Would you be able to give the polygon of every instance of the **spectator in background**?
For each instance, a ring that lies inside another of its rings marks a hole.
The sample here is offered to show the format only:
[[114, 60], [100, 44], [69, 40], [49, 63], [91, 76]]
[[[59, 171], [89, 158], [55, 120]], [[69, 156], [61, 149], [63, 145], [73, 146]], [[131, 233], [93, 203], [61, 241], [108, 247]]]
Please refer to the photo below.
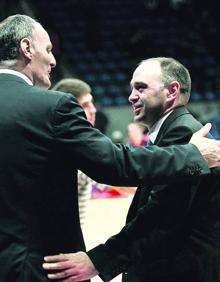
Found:
[[220, 140], [220, 116], [218, 115], [217, 115], [211, 120], [209, 121], [212, 122], [213, 125], [211, 130], [210, 132], [214, 138]]
[[220, 139], [220, 132], [219, 130], [220, 126], [220, 121], [218, 113], [217, 114], [214, 105], [207, 103], [204, 108], [204, 111], [202, 115], [200, 115], [200, 119], [203, 125], [204, 124], [208, 122], [211, 122], [212, 124], [212, 128], [210, 132], [214, 138], [219, 139]]
[[[93, 125], [95, 124], [96, 114], [96, 109], [93, 102], [92, 90], [89, 84], [79, 79], [73, 78], [65, 78], [62, 79], [54, 85], [53, 90], [62, 91], [62, 92], [71, 93], [77, 100], [84, 110], [86, 114], [87, 120]], [[82, 171], [78, 170], [78, 187], [79, 207], [80, 223], [83, 228], [83, 224], [84, 226], [89, 200], [91, 199], [92, 191], [92, 186], [94, 181], [85, 174]]]
[[116, 130], [112, 131], [112, 132], [110, 137], [112, 141], [112, 142], [116, 144], [118, 143], [122, 143], [124, 142], [124, 138], [123, 134], [121, 130]]
[[76, 98], [79, 103], [83, 108], [86, 114], [87, 120], [94, 126], [96, 118], [96, 108], [93, 102], [93, 98], [92, 93], [91, 95], [92, 90], [89, 84], [79, 79], [73, 78], [64, 78], [58, 82], [54, 85], [53, 90], [61, 91], [63, 92], [70, 93]]
[[146, 127], [143, 125], [137, 122], [132, 122], [128, 124], [127, 129], [127, 143], [131, 145], [140, 146], [146, 146], [147, 144], [148, 138], [147, 131], [148, 131]]

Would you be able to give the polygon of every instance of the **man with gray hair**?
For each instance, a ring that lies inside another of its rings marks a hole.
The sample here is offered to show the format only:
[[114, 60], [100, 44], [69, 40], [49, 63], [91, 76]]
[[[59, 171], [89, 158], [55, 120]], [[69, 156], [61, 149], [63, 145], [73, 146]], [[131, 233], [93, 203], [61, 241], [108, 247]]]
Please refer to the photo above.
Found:
[[[210, 173], [208, 165], [195, 145], [191, 144], [161, 148], [154, 146], [150, 149], [122, 145], [115, 145], [88, 122], [83, 110], [72, 95], [57, 91], [46, 90], [51, 86], [50, 77], [51, 70], [55, 67], [56, 62], [52, 52], [52, 45], [48, 34], [41, 24], [26, 15], [15, 15], [7, 18], [0, 23], [0, 143], [1, 150], [0, 169], [0, 271], [1, 282], [18, 281], [28, 282], [49, 281], [42, 267], [43, 256], [47, 254], [55, 254], [61, 252], [75, 252], [85, 250], [82, 234], [79, 222], [77, 184], [77, 169], [81, 170], [96, 181], [117, 185], [134, 186], [157, 180], [161, 182], [187, 178], [191, 175], [201, 175]], [[208, 132], [206, 127], [195, 136], [193, 141], [202, 152], [211, 167], [220, 165], [220, 154], [219, 143], [215, 140], [209, 140], [198, 136]], [[152, 168], [155, 162], [160, 162], [160, 166]]]

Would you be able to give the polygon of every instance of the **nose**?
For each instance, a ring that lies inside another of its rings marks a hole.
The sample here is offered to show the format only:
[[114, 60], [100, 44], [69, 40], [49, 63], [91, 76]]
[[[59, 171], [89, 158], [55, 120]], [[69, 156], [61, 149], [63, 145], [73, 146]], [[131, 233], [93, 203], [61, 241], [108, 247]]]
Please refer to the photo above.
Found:
[[94, 104], [92, 102], [90, 105], [90, 112], [94, 114], [96, 113], [96, 108]]
[[51, 68], [54, 68], [56, 65], [56, 60], [53, 54], [51, 52], [51, 57], [50, 64]]
[[131, 93], [128, 99], [130, 103], [133, 103], [138, 100], [137, 90], [136, 92], [134, 88], [131, 92]]

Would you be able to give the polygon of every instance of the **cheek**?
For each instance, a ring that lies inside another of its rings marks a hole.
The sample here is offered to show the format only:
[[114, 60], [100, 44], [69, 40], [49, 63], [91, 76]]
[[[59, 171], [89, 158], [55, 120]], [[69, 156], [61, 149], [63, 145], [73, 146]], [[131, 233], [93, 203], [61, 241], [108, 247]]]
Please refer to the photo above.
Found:
[[151, 96], [150, 98], [149, 96], [147, 100], [146, 98], [146, 104], [153, 106], [157, 106], [161, 104], [162, 104], [163, 101], [161, 97], [157, 96]]
[[49, 58], [44, 54], [39, 54], [36, 59], [36, 62], [38, 65], [39, 66], [44, 70], [47, 69], [47, 68], [49, 64]]
[[144, 108], [148, 107], [152, 104], [153, 100], [152, 97], [144, 97], [142, 100], [142, 102], [144, 106]]

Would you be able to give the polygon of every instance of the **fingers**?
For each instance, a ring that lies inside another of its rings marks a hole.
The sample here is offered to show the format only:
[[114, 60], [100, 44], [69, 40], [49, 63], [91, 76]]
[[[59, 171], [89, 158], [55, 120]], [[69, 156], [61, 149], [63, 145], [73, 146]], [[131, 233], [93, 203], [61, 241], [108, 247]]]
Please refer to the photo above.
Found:
[[68, 279], [66, 278], [70, 277], [70, 275], [72, 279], [73, 279], [77, 277], [77, 276], [71, 276], [72, 275], [73, 275], [71, 271], [71, 268], [70, 270], [66, 270], [64, 271], [51, 274], [49, 274], [46, 276], [50, 279], [60, 279], [64, 278]]
[[54, 279], [59, 279], [67, 277], [65, 276], [67, 275], [63, 272], [59, 272], [59, 273], [48, 274], [47, 276], [48, 278], [53, 280]]
[[[68, 280], [61, 280], [64, 281], [79, 281], [81, 280], [76, 280], [74, 279], [79, 279], [79, 275], [77, 270], [76, 270], [75, 266], [69, 264], [71, 263], [68, 262], [60, 262], [56, 263], [43, 263], [43, 268], [48, 271], [59, 271], [55, 273], [48, 273], [47, 276], [50, 279], [60, 279], [65, 278]], [[71, 280], [70, 280], [67, 278], [71, 276]]]
[[76, 282], [83, 281], [86, 279], [82, 278], [81, 278], [77, 276], [72, 276], [66, 279], [62, 280], [62, 282]]
[[[47, 277], [52, 280], [56, 279], [63, 279], [60, 281], [65, 282], [83, 281], [87, 279], [82, 273], [78, 272], [72, 268], [71, 268], [60, 272], [47, 274]], [[58, 270], [58, 268], [55, 269]]]
[[63, 261], [67, 261], [71, 255], [72, 254], [58, 254], [60, 255], [49, 256], [45, 256], [44, 259], [46, 262], [56, 262]]
[[69, 265], [69, 264], [64, 262], [62, 263], [63, 262], [60, 262], [56, 263], [43, 263], [43, 268], [46, 270], [60, 270], [65, 269], [70, 266]]
[[211, 129], [212, 126], [211, 123], [206, 123], [200, 130], [195, 133], [196, 136], [199, 137], [197, 136], [203, 137], [207, 136], [207, 135]]
[[46, 256], [45, 258], [45, 262], [43, 263], [43, 267], [46, 271], [53, 272], [55, 273], [48, 273], [47, 275], [49, 279], [62, 279], [61, 281], [65, 282], [76, 281], [83, 281], [91, 278], [97, 275], [99, 273], [98, 272], [86, 253], [82, 252], [79, 252], [75, 253], [63, 254], [52, 256]]

